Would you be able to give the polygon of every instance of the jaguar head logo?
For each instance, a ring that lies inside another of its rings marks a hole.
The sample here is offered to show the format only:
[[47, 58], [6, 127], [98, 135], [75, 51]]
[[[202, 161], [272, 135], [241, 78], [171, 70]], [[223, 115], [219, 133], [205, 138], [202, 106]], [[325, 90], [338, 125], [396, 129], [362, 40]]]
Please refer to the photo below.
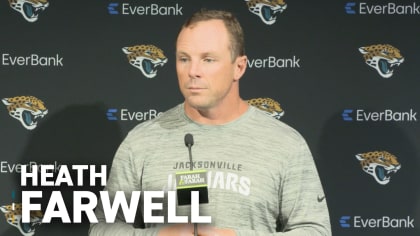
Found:
[[22, 206], [19, 202], [19, 204], [16, 204], [0, 206], [0, 210], [4, 213], [7, 223], [15, 227], [19, 230], [22, 235], [27, 236], [31, 236], [35, 234], [35, 230], [36, 226], [40, 225], [42, 222], [43, 213], [40, 211], [31, 211], [30, 214], [30, 222], [28, 223], [23, 223], [22, 220]]
[[248, 8], [250, 12], [260, 17], [260, 18], [265, 24], [270, 25], [274, 24], [276, 22], [277, 16], [277, 15], [281, 13], [287, 8], [287, 4], [282, 0], [245, 0], [247, 3]]
[[358, 154], [357, 153], [356, 157], [360, 162], [362, 168], [365, 172], [373, 177], [379, 184], [384, 185], [388, 184], [393, 174], [395, 174], [401, 168], [401, 164], [398, 162], [397, 157], [390, 153], [386, 151], [372, 151], [374, 152], [369, 152]]
[[44, 102], [37, 98], [33, 96], [17, 96], [10, 98], [3, 98], [2, 101], [6, 106], [8, 110], [10, 116], [20, 121], [23, 126], [28, 130], [32, 130], [36, 128], [40, 119], [44, 118], [48, 112], [47, 108], [45, 107]]
[[393, 75], [394, 69], [404, 62], [404, 57], [401, 55], [400, 50], [388, 44], [377, 44], [369, 46], [361, 47], [360, 46], [359, 50], [363, 55], [366, 64], [372, 67], [378, 72], [381, 77], [385, 78], [389, 78]]
[[263, 111], [267, 114], [279, 120], [284, 114], [284, 110], [283, 110], [278, 102], [270, 98], [253, 98], [245, 101], [250, 105], [254, 106]]
[[138, 45], [130, 47], [124, 47], [122, 50], [127, 56], [129, 63], [140, 70], [145, 77], [150, 78], [154, 78], [157, 74], [158, 67], [162, 67], [166, 64], [168, 60], [161, 49], [153, 45]]
[[26, 21], [30, 22], [34, 22], [38, 20], [38, 18], [39, 14], [45, 10], [49, 5], [49, 4], [48, 0], [9, 0], [9, 3], [10, 7], [18, 12], [23, 16]]

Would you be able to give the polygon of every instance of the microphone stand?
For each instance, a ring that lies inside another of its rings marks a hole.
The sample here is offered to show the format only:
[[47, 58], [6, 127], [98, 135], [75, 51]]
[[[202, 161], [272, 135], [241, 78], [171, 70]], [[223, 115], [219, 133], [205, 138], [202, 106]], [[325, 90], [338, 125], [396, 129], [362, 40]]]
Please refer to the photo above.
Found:
[[[193, 171], [193, 166], [192, 155], [191, 148], [192, 144], [190, 143], [189, 142], [187, 146], [188, 146], [189, 155], [190, 165], [190, 171]], [[194, 236], [198, 236], [198, 230], [197, 223], [194, 223]]]

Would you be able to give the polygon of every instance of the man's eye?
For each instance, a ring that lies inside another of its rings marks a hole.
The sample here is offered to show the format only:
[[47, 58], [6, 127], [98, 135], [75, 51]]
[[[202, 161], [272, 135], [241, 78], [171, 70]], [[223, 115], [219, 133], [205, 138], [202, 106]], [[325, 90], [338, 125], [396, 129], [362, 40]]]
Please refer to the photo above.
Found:
[[204, 61], [207, 62], [214, 62], [215, 60], [211, 58], [205, 58]]

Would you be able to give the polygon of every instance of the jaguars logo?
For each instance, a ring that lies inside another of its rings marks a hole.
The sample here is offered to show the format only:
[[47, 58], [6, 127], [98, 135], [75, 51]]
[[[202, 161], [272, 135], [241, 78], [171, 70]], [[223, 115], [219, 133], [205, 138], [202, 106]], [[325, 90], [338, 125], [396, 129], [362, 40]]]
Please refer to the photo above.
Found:
[[276, 22], [277, 14], [281, 13], [287, 8], [287, 4], [282, 0], [245, 0], [247, 3], [248, 8], [250, 12], [260, 17], [263, 22], [268, 25], [272, 25]]
[[401, 165], [398, 161], [396, 156], [386, 151], [375, 151], [371, 152], [357, 154], [356, 157], [360, 162], [362, 168], [365, 172], [374, 177], [374, 178], [379, 184], [384, 185], [388, 184], [390, 180], [392, 175], [396, 173], [401, 167]]
[[37, 21], [38, 19], [39, 14], [45, 10], [49, 5], [49, 4], [48, 0], [9, 0], [9, 3], [10, 7], [20, 13], [24, 18], [26, 20], [31, 23]]
[[23, 126], [28, 130], [32, 130], [36, 128], [39, 120], [43, 118], [48, 112], [47, 108], [45, 107], [44, 102], [37, 98], [33, 96], [17, 96], [10, 98], [3, 98], [2, 101], [6, 106], [8, 110], [10, 116], [20, 121]]
[[254, 106], [263, 111], [269, 115], [279, 120], [284, 114], [284, 110], [283, 110], [278, 102], [270, 98], [253, 98], [255, 99], [246, 100], [246, 102], [250, 105]]
[[137, 68], [142, 72], [145, 77], [150, 78], [154, 78], [157, 74], [157, 68], [166, 64], [168, 60], [161, 49], [153, 45], [138, 45], [130, 47], [125, 47], [122, 49], [125, 54], [127, 54], [127, 57], [130, 64]]
[[30, 222], [28, 223], [23, 223], [22, 220], [22, 204], [18, 203], [20, 204], [14, 204], [10, 205], [0, 206], [0, 210], [5, 214], [5, 216], [7, 223], [15, 227], [19, 230], [22, 235], [26, 236], [30, 236], [35, 234], [35, 228], [36, 226], [41, 224], [42, 222], [43, 213], [40, 211], [30, 211]]
[[377, 70], [380, 76], [384, 78], [389, 78], [393, 75], [394, 69], [404, 62], [404, 57], [401, 55], [400, 50], [388, 44], [377, 44], [369, 46], [361, 47], [360, 46], [359, 50], [363, 55], [366, 64]]

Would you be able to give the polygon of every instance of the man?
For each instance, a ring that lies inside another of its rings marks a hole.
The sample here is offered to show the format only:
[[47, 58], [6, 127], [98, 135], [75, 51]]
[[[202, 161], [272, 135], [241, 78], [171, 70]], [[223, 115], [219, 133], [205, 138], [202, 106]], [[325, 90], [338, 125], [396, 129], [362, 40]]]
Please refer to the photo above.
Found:
[[[209, 204], [200, 204], [200, 215], [212, 216], [212, 224], [198, 224], [198, 235], [203, 236], [213, 235], [228, 236], [265, 236], [269, 235], [298, 236], [327, 236], [331, 235], [328, 211], [321, 184], [309, 149], [303, 138], [292, 128], [249, 105], [239, 97], [239, 81], [246, 70], [247, 60], [244, 51], [243, 32], [235, 17], [230, 13], [222, 11], [203, 10], [194, 14], [183, 26], [178, 36], [176, 44], [176, 68], [180, 89], [185, 99], [183, 103], [169, 110], [156, 119], [140, 124], [130, 132], [116, 153], [106, 188], [111, 193], [120, 190], [129, 194], [133, 191], [175, 190], [175, 172], [188, 170], [188, 153], [183, 140], [185, 134], [190, 133], [194, 135], [194, 167], [208, 170]], [[160, 236], [181, 235], [193, 235], [194, 229], [193, 224], [141, 224], [143, 228], [137, 228], [125, 223], [123, 216], [119, 214], [114, 224], [105, 224], [103, 211], [99, 203], [97, 210], [97, 216], [100, 222], [91, 226], [89, 235], [156, 235]], [[178, 206], [176, 210], [178, 215], [188, 215], [188, 206]], [[166, 216], [166, 204], [159, 215]]]

